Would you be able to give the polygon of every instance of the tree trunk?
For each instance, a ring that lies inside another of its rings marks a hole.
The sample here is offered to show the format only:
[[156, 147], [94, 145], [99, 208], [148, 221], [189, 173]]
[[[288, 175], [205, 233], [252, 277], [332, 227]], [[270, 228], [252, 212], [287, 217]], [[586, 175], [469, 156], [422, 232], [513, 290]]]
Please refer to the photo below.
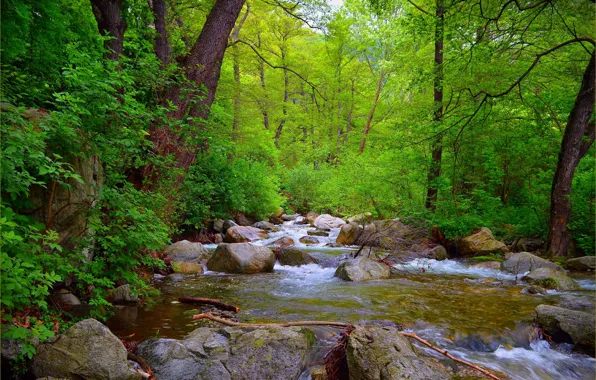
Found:
[[381, 72], [378, 82], [374, 100], [367, 119], [363, 136], [358, 153], [362, 154], [364, 150], [368, 135], [370, 131], [375, 111], [378, 104], [379, 98], [383, 88], [384, 80], [384, 76]]
[[283, 115], [281, 120], [278, 126], [274, 140], [275, 145], [278, 150], [279, 148], [279, 139], [281, 136], [284, 124], [285, 124], [287, 116], [287, 103], [289, 99], [289, 81], [288, 72], [285, 68], [286, 65], [285, 60], [285, 48], [282, 48], [281, 53], [282, 58], [282, 62], [284, 67], [283, 71], [284, 75], [284, 96], [282, 110]]
[[123, 0], [91, 0], [92, 7], [95, 18], [98, 24], [98, 28], [101, 35], [105, 37], [108, 36], [112, 38], [104, 42], [104, 46], [107, 51], [106, 53], [106, 57], [113, 60], [117, 60], [123, 50], [123, 45], [124, 33], [127, 27], [126, 22], [122, 19], [120, 10]]
[[169, 36], [166, 27], [166, 23], [167, 9], [165, 0], [148, 0], [153, 13], [155, 28], [158, 34], [155, 41], [154, 52], [163, 64], [169, 63], [171, 52], [169, 41]]
[[567, 254], [571, 236], [567, 226], [568, 219], [571, 213], [571, 203], [570, 198], [574, 173], [580, 159], [587, 151], [594, 141], [594, 125], [589, 123], [592, 116], [595, 99], [595, 56], [593, 52], [590, 61], [583, 76], [583, 80], [567, 122], [551, 190], [551, 204], [548, 239], [547, 244], [547, 253], [552, 256], [563, 256]]
[[[256, 101], [260, 105], [263, 118], [263, 124], [266, 130], [270, 129], [268, 109], [268, 98], [266, 89], [265, 74], [265, 70], [263, 61], [259, 59], [259, 70], [260, 80], [261, 86], [263, 90], [263, 99]], [[257, 35], [258, 45], [257, 45], [260, 49], [261, 45], [261, 38], [260, 34]]]
[[[228, 39], [238, 16], [246, 0], [216, 0], [210, 12], [199, 36], [188, 55], [181, 60], [181, 66], [185, 68], [185, 74], [190, 84], [172, 86], [167, 91], [166, 100], [172, 102], [177, 108], [168, 115], [174, 119], [183, 120], [188, 116], [192, 118], [191, 123], [195, 124], [198, 129], [204, 128], [204, 121], [207, 117], [215, 96], [223, 58], [227, 45]], [[154, 126], [150, 137], [153, 143], [155, 152], [160, 155], [166, 155], [172, 153], [176, 156], [177, 166], [186, 170], [193, 162], [197, 152], [196, 148], [189, 147], [187, 142], [180, 139], [179, 134], [175, 130], [171, 130], [166, 126]], [[188, 93], [198, 89], [202, 95], [197, 99], [196, 92], [189, 97]], [[196, 134], [191, 134], [190, 139]]]
[[240, 121], [239, 115], [240, 113], [240, 105], [241, 101], [240, 96], [241, 91], [240, 74], [240, 54], [238, 45], [239, 35], [241, 29], [248, 16], [250, 9], [250, 7], [247, 2], [247, 9], [239, 23], [235, 26], [231, 35], [233, 64], [234, 82], [233, 105], [233, 110], [234, 112], [233, 117], [232, 130], [237, 131]]
[[[443, 120], [443, 80], [444, 76], [443, 69], [443, 50], [444, 28], [444, 9], [443, 0], [436, 0], [435, 29], [435, 59], [434, 98], [435, 110], [433, 119], [436, 124], [440, 126]], [[437, 181], [441, 174], [442, 154], [443, 147], [442, 144], [442, 135], [438, 135], [433, 144], [431, 161], [427, 181], [427, 193], [425, 207], [433, 212], [436, 208], [436, 203], [438, 194]]]

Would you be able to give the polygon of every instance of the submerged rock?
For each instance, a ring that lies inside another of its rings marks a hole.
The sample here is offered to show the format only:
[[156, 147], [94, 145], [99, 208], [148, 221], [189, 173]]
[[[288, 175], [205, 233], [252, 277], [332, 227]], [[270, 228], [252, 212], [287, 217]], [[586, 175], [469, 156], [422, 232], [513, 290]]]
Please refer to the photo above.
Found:
[[340, 227], [346, 223], [343, 219], [331, 216], [332, 215], [326, 214], [322, 214], [317, 217], [314, 221], [314, 226], [320, 229], [336, 228]]
[[247, 379], [296, 379], [306, 365], [311, 345], [313, 334], [309, 329], [297, 327], [286, 328], [242, 329], [229, 327], [223, 328], [213, 328], [203, 327], [194, 331], [182, 340], [153, 338], [142, 342], [138, 348], [139, 355], [146, 359], [159, 379]]
[[303, 244], [310, 245], [314, 245], [319, 244], [319, 240], [315, 237], [309, 236], [304, 236], [299, 239], [299, 241]]
[[571, 343], [575, 344], [588, 351], [594, 354], [595, 318], [594, 314], [579, 311], [575, 311], [548, 305], [539, 305], [536, 309], [536, 321], [555, 341]]
[[206, 265], [209, 270], [218, 272], [235, 273], [249, 273], [272, 272], [275, 261], [275, 254], [268, 248], [247, 243], [236, 243], [232, 244], [226, 243], [222, 243], [217, 248], [209, 260]]
[[166, 247], [164, 250], [165, 255], [169, 258], [174, 262], [184, 262], [199, 263], [200, 261], [208, 259], [211, 253], [200, 243], [194, 243], [186, 240], [182, 240]]
[[596, 269], [596, 256], [585, 256], [583, 257], [575, 258], [567, 260], [566, 264], [568, 269], [579, 271], [592, 271]]
[[313, 231], [307, 231], [307, 234], [310, 236], [317, 236], [328, 237], [329, 235], [329, 231], [327, 230], [323, 230], [317, 229]]
[[375, 260], [367, 258], [358, 258], [356, 259], [347, 261], [341, 264], [337, 269], [334, 276], [347, 281], [364, 281], [382, 279], [388, 279], [390, 276], [390, 266]]
[[338, 236], [336, 240], [336, 244], [347, 245], [354, 245], [358, 238], [362, 232], [363, 228], [358, 224], [354, 222], [349, 222], [351, 223], [344, 224], [341, 228]]
[[368, 326], [356, 326], [349, 336], [346, 351], [346, 356], [350, 379], [367, 380], [375, 380], [408, 379], [412, 380], [447, 379], [451, 377], [450, 371], [435, 359], [418, 356], [410, 342], [394, 327]]
[[505, 252], [507, 249], [504, 243], [495, 239], [491, 231], [487, 227], [482, 227], [477, 231], [459, 241], [458, 248], [460, 254], [466, 256], [474, 256], [487, 255], [491, 253], [498, 253]]
[[555, 270], [562, 271], [563, 269], [558, 265], [547, 260], [527, 252], [509, 254], [506, 261], [502, 263], [503, 270], [516, 274], [521, 274], [540, 268], [551, 268]]
[[278, 260], [281, 265], [299, 266], [309, 264], [315, 263], [319, 262], [308, 253], [294, 248], [282, 248], [279, 252], [278, 256]]
[[279, 231], [278, 227], [276, 226], [272, 223], [265, 221], [260, 221], [253, 224], [252, 227], [254, 227], [262, 230], [275, 232]]
[[174, 262], [176, 263], [172, 263], [172, 267], [175, 273], [190, 274], [200, 274], [204, 273], [204, 269], [202, 265], [194, 263], [188, 262]]
[[140, 375], [133, 369], [127, 358], [127, 352], [121, 341], [106, 327], [95, 319], [87, 319], [77, 323], [52, 341], [44, 343], [39, 346], [31, 364], [31, 371], [35, 378], [49, 377], [75, 379], [105, 380], [120, 379], [126, 380], [141, 379]]
[[572, 279], [562, 272], [549, 268], [544, 267], [533, 270], [521, 279], [531, 284], [538, 285], [548, 289], [554, 289], [562, 291], [573, 290], [579, 289], [578, 284]]
[[229, 228], [226, 232], [225, 237], [225, 241], [229, 243], [241, 243], [248, 242], [260, 239], [266, 239], [268, 236], [266, 232], [260, 229], [254, 227], [244, 226], [234, 226]]

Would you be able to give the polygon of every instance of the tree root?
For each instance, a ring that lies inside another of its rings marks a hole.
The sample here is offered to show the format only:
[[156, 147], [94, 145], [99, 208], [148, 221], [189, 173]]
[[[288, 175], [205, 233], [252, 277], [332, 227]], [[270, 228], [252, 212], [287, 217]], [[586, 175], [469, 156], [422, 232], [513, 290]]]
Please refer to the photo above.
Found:
[[[317, 321], [302, 321], [279, 323], [245, 323], [235, 322], [222, 318], [217, 317], [209, 313], [203, 313], [192, 316], [194, 320], [203, 319], [208, 319], [228, 326], [241, 327], [280, 327], [303, 326], [325, 325], [329, 326], [346, 328], [353, 327], [353, 324], [339, 322]], [[426, 340], [413, 333], [409, 333], [400, 331], [399, 333], [404, 336], [414, 339], [450, 359], [474, 369], [480, 372], [486, 376], [494, 380], [500, 380], [500, 378], [479, 366], [472, 363], [456, 357], [452, 355], [447, 351], [435, 346]]]
[[194, 297], [179, 297], [178, 301], [182, 303], [187, 303], [202, 304], [211, 305], [223, 310], [236, 312], [236, 314], [240, 310], [237, 306], [226, 304], [217, 299], [204, 298]]

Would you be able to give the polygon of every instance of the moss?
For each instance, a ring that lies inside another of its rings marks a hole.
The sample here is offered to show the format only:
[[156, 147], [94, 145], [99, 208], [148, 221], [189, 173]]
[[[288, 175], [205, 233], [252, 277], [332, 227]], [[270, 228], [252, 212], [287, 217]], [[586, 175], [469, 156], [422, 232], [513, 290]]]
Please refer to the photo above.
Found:
[[265, 342], [261, 339], [260, 338], [256, 340], [255, 339], [254, 345], [258, 347], [262, 347], [263, 346]]
[[537, 285], [544, 287], [546, 289], [557, 289], [558, 287], [558, 283], [557, 279], [550, 277], [543, 279], [536, 282], [536, 286]]
[[489, 254], [491, 255], [479, 256], [473, 257], [472, 260], [479, 262], [487, 262], [492, 261], [503, 262], [504, 260], [501, 255], [497, 254]]
[[311, 347], [316, 343], [316, 339], [315, 335], [313, 331], [309, 329], [304, 329], [303, 332], [308, 341], [309, 347]]

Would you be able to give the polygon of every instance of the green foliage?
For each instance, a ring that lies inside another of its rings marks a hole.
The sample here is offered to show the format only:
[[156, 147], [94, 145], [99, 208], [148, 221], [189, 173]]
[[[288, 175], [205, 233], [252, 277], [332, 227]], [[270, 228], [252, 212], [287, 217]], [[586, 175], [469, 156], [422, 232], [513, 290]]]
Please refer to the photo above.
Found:
[[503, 262], [504, 260], [502, 256], [498, 254], [489, 254], [491, 255], [483, 256], [476, 256], [471, 259], [478, 262], [485, 262], [494, 261]]
[[543, 279], [536, 282], [537, 285], [541, 286], [546, 289], [557, 289], [558, 285], [558, 283], [557, 279], [550, 277]]

